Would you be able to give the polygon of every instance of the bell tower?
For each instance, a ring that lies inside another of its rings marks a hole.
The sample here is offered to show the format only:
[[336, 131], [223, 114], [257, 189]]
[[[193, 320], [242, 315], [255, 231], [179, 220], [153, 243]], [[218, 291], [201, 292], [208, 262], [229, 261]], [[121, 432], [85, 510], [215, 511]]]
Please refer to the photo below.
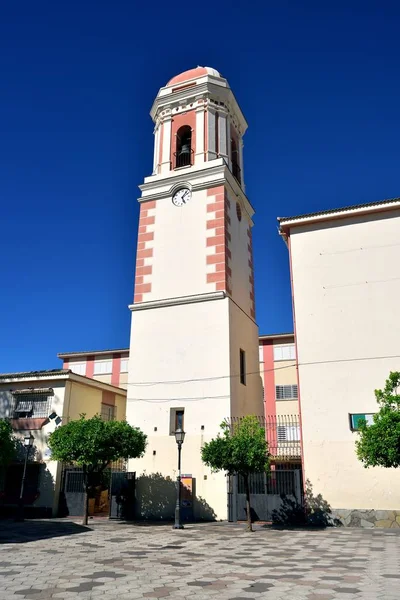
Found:
[[172, 478], [176, 477], [176, 446], [173, 432], [182, 425], [187, 434], [182, 452], [182, 469], [196, 481], [196, 495], [204, 500], [192, 501], [195, 517], [207, 509], [219, 518], [226, 518], [226, 482], [223, 474], [213, 474], [201, 463], [200, 452], [202, 444], [217, 435], [220, 423], [226, 418], [248, 414], [263, 415], [263, 403], [258, 354], [258, 330], [255, 319], [252, 243], [253, 210], [246, 196], [243, 175], [243, 136], [248, 125], [227, 82], [214, 68], [197, 67], [172, 78], [158, 93], [151, 110], [151, 116], [155, 124], [153, 170], [141, 186], [139, 230], [136, 263], [134, 302], [130, 307], [132, 315], [127, 407], [127, 421], [140, 427], [149, 437], [145, 458], [133, 461], [129, 467], [137, 472], [138, 494], [151, 472]]

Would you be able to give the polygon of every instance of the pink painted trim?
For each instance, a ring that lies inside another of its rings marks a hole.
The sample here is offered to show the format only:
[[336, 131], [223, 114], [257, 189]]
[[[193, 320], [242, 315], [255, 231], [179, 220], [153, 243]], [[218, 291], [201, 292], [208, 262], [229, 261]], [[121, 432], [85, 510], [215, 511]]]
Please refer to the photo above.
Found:
[[111, 406], [115, 406], [115, 394], [116, 393], [104, 390], [102, 392], [102, 403]]
[[121, 354], [115, 354], [113, 355], [112, 364], [112, 371], [111, 384], [117, 387], [119, 387], [120, 380]]
[[293, 317], [294, 333], [294, 337], [296, 357], [296, 369], [298, 392], [299, 417], [300, 431], [301, 455], [302, 469], [303, 479], [304, 493], [306, 490], [306, 479], [304, 457], [303, 432], [302, 425], [301, 397], [299, 372], [298, 363], [297, 331], [296, 330], [296, 315], [295, 306], [294, 291], [293, 274], [292, 261], [291, 244], [290, 233], [287, 238], [287, 242], [289, 253], [289, 257], [290, 279], [291, 284], [292, 306]]
[[86, 377], [93, 378], [94, 372], [94, 365], [95, 357], [92, 355], [91, 355], [87, 357], [86, 368]]
[[[263, 345], [264, 377], [264, 392], [265, 412], [265, 416], [267, 420], [272, 416], [272, 423], [275, 424], [276, 414], [275, 383], [274, 366], [273, 344], [272, 340], [268, 340]], [[267, 440], [271, 448], [277, 448], [277, 433], [276, 429], [273, 425], [272, 427], [267, 427]]]
[[63, 369], [69, 369], [69, 361], [68, 359], [64, 359], [63, 365]]

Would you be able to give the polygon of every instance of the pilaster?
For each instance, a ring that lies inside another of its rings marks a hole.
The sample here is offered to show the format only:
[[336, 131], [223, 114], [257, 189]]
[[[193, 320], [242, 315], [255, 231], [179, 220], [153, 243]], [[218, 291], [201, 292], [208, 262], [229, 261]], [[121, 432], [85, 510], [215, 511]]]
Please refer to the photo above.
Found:
[[171, 166], [171, 137], [172, 121], [171, 116], [168, 116], [163, 119], [163, 134], [161, 142], [162, 144], [161, 153], [162, 159], [160, 167], [161, 174], [170, 172]]
[[204, 137], [205, 117], [205, 108], [202, 106], [196, 110], [196, 139], [195, 160], [195, 164], [205, 163], [205, 141]]
[[227, 116], [226, 112], [219, 112], [218, 126], [218, 130], [219, 144], [218, 143], [219, 151], [219, 156], [221, 157], [228, 163], [229, 158], [228, 157], [228, 146], [230, 143], [228, 145], [227, 128]]
[[207, 113], [208, 117], [208, 137], [207, 160], [212, 160], [217, 158], [216, 143], [216, 111], [209, 106]]

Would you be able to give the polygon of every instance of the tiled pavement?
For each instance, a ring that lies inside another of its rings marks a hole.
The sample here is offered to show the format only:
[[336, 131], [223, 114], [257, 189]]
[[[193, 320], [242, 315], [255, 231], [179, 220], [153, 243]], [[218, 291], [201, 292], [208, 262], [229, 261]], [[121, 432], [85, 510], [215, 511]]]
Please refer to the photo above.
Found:
[[71, 522], [49, 521], [45, 522], [7, 523], [0, 521], [0, 600], [85, 599], [83, 598], [129, 600], [144, 598], [157, 598], [206, 600], [244, 600], [253, 598], [271, 600], [357, 600], [400, 600], [400, 534], [393, 530], [343, 529], [281, 531], [258, 527], [254, 533], [247, 533], [241, 525], [219, 524], [190, 525], [182, 531], [173, 531], [169, 525], [136, 525], [104, 521], [92, 522], [87, 530]]

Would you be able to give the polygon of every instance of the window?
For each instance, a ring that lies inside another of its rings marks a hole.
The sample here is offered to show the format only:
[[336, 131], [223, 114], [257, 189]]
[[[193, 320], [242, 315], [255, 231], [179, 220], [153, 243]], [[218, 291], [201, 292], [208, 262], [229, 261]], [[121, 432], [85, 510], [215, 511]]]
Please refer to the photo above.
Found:
[[287, 360], [295, 360], [296, 356], [295, 351], [295, 344], [291, 344], [287, 345], [274, 345], [274, 361]]
[[278, 443], [287, 442], [296, 442], [300, 441], [300, 426], [295, 426], [277, 425], [277, 439]]
[[116, 419], [116, 408], [114, 405], [110, 405], [102, 403], [101, 406], [101, 418], [105, 421], [112, 421]]
[[170, 411], [170, 435], [174, 435], [175, 431], [179, 429], [184, 430], [184, 409], [182, 408], [171, 408]]
[[175, 431], [179, 430], [183, 430], [184, 420], [184, 410], [177, 410], [175, 414]]
[[50, 400], [52, 393], [48, 390], [43, 392], [35, 390], [31, 391], [23, 392], [16, 392], [14, 395], [14, 418], [45, 418], [49, 416]]
[[128, 370], [128, 358], [122, 358], [120, 362], [120, 372], [127, 372]]
[[192, 131], [190, 126], [186, 125], [181, 127], [178, 131], [176, 135], [176, 152], [174, 153], [175, 159], [175, 168], [190, 166], [192, 162], [192, 150], [191, 146], [192, 140]]
[[71, 363], [69, 366], [70, 369], [75, 373], [81, 375], [85, 375], [86, 373], [86, 364], [85, 362], [83, 363]]
[[104, 360], [102, 361], [95, 361], [94, 366], [94, 373], [95, 375], [106, 374], [111, 374], [112, 372], [112, 360]]
[[356, 414], [351, 414], [349, 415], [350, 421], [350, 428], [352, 431], [356, 431], [359, 429], [358, 424], [359, 426], [359, 421], [364, 420], [368, 423], [366, 424], [369, 425], [373, 424], [373, 417], [374, 413], [360, 413]]
[[241, 349], [240, 350], [240, 380], [241, 384], [246, 385], [246, 358], [245, 351]]
[[232, 173], [234, 177], [235, 177], [239, 184], [241, 184], [241, 170], [239, 164], [239, 154], [237, 146], [236, 140], [232, 138], [231, 141], [231, 151], [232, 169]]
[[264, 356], [263, 347], [261, 344], [259, 347], [259, 361], [260, 363], [264, 362]]
[[277, 385], [276, 388], [276, 400], [290, 400], [297, 399], [298, 397], [298, 386], [295, 384], [291, 385]]

